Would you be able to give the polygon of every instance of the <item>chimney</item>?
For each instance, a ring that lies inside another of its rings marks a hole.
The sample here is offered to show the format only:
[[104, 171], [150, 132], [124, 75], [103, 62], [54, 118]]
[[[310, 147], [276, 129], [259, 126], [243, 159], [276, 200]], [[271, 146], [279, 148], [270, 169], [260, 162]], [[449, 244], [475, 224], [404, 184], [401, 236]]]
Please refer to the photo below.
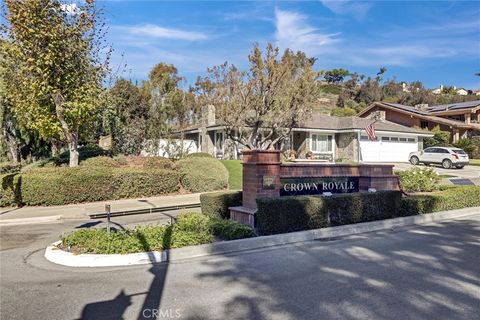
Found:
[[216, 117], [215, 110], [215, 106], [211, 105], [206, 105], [208, 106], [203, 106], [201, 109], [201, 117], [202, 125], [204, 126], [208, 126], [215, 125], [216, 123]]
[[385, 121], [386, 119], [386, 113], [387, 112], [378, 110], [371, 113], [371, 118], [377, 120], [381, 121]]
[[425, 111], [428, 111], [429, 105], [430, 104], [418, 104], [413, 107], [417, 110]]

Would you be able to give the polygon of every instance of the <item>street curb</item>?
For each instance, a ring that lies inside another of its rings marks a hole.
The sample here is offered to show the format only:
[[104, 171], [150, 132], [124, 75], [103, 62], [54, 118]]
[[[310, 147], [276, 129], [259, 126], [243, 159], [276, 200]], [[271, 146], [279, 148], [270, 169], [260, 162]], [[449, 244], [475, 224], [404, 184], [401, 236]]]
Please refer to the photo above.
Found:
[[167, 261], [167, 252], [158, 252], [156, 251], [152, 252], [125, 254], [76, 254], [61, 250], [57, 247], [62, 243], [58, 241], [53, 243], [46, 248], [44, 256], [48, 260], [54, 263], [66, 266], [75, 267], [102, 267], [123, 266], [147, 264], [164, 262]]
[[60, 215], [57, 215], [53, 216], [38, 217], [32, 218], [26, 218], [8, 219], [0, 220], [0, 226], [6, 226], [21, 225], [32, 224], [43, 223], [47, 223], [57, 221], [58, 221], [63, 217]]
[[74, 254], [58, 249], [59, 240], [46, 248], [45, 256], [49, 261], [59, 264], [74, 267], [124, 266], [164, 262], [172, 262], [207, 256], [238, 252], [301, 242], [339, 237], [384, 230], [412, 225], [417, 225], [464, 217], [480, 213], [480, 207], [475, 207], [455, 210], [412, 216], [348, 225], [296, 232], [252, 238], [235, 240], [174, 249], [161, 252], [154, 252], [127, 254], [123, 255], [117, 254], [106, 255], [88, 254]]

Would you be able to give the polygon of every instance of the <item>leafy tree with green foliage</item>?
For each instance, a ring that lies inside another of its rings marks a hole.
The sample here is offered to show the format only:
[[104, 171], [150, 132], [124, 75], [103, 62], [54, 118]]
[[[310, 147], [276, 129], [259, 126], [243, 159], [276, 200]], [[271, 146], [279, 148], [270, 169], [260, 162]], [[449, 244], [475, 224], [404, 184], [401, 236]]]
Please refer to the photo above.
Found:
[[102, 121], [103, 133], [111, 135], [114, 143], [113, 148], [116, 153], [120, 153], [128, 155], [138, 155], [142, 149], [142, 145], [146, 137], [147, 129], [147, 121], [149, 109], [148, 98], [140, 88], [128, 80], [122, 79], [118, 79], [112, 87], [108, 91], [109, 103], [102, 111]]
[[337, 84], [343, 82], [344, 78], [350, 75], [350, 73], [348, 70], [340, 68], [341, 69], [333, 69], [325, 72], [324, 77], [327, 82]]
[[435, 135], [432, 137], [428, 137], [424, 138], [423, 142], [424, 144], [424, 148], [426, 148], [436, 146], [441, 146], [445, 147], [450, 145], [450, 139], [451, 135], [450, 132], [446, 131], [442, 131], [438, 126], [434, 127], [431, 132]]
[[456, 89], [452, 86], [447, 86], [443, 87], [443, 88], [441, 92], [443, 94], [455, 95], [457, 94]]
[[70, 166], [77, 166], [79, 161], [77, 148], [80, 134], [91, 127], [100, 103], [99, 98], [103, 90], [102, 82], [108, 71], [109, 50], [105, 54], [104, 31], [101, 15], [93, 0], [76, 3], [76, 9], [73, 13], [65, 10], [64, 3], [58, 0], [36, 0], [24, 1], [6, 0], [6, 23], [1, 27], [5, 37], [12, 45], [7, 47], [6, 54], [15, 67], [8, 69], [11, 80], [7, 82], [8, 98], [11, 102], [13, 112], [20, 123], [30, 130], [38, 132], [43, 139], [59, 139], [67, 144], [70, 152]]
[[293, 53], [289, 48], [280, 57], [278, 48], [269, 43], [263, 52], [256, 44], [248, 57], [250, 64], [250, 71], [240, 71], [233, 65], [224, 64], [208, 69], [208, 76], [197, 79], [198, 104], [202, 106], [211, 104], [215, 106], [219, 117], [225, 124], [228, 138], [239, 143], [249, 149], [269, 149], [284, 141], [293, 128], [307, 119], [314, 105], [318, 100], [320, 94], [318, 78], [321, 74], [313, 69], [315, 59], [309, 58], [302, 52]]
[[143, 84], [143, 89], [149, 98], [149, 108], [147, 120], [147, 135], [149, 140], [156, 141], [167, 136], [173, 128], [183, 126], [188, 122], [189, 106], [187, 99], [188, 94], [179, 87], [184, 78], [178, 75], [178, 70], [174, 65], [159, 63], [153, 67], [149, 74], [149, 80]]

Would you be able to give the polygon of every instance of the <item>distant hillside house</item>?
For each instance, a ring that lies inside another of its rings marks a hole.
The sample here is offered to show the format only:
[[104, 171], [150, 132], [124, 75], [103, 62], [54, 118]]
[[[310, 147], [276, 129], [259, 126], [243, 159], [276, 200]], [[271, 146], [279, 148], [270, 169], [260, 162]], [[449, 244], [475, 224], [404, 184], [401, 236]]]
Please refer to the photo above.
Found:
[[[473, 94], [472, 90], [468, 90], [463, 88], [457, 88], [454, 86], [453, 88], [455, 91], [457, 95], [466, 95]], [[441, 87], [432, 90], [431, 92], [438, 95], [443, 93], [444, 86], [442, 85], [439, 86]]]
[[386, 120], [408, 127], [431, 130], [437, 126], [442, 130], [451, 132], [451, 138], [452, 142], [456, 142], [461, 138], [468, 138], [475, 134], [480, 133], [480, 100], [466, 102], [432, 106], [425, 104], [413, 106], [408, 106], [399, 104], [382, 102], [375, 102], [358, 114], [359, 117], [366, 118], [370, 117], [378, 112], [384, 112]]
[[[300, 126], [293, 129], [290, 136], [284, 144], [275, 146], [276, 149], [289, 150], [295, 150], [297, 161], [308, 160], [331, 161], [374, 162], [407, 162], [409, 153], [423, 149], [423, 138], [434, 136], [430, 133], [416, 128], [411, 128], [379, 118], [375, 125], [377, 139], [373, 141], [369, 140], [364, 128], [375, 120], [357, 117], [334, 117], [318, 113], [314, 113], [310, 119]], [[195, 125], [176, 132], [172, 138], [178, 139], [181, 137], [195, 143], [198, 151], [209, 153], [220, 159], [239, 159], [243, 146], [228, 139], [225, 133], [225, 125], [215, 117], [215, 109], [212, 105], [202, 109], [202, 122]]]

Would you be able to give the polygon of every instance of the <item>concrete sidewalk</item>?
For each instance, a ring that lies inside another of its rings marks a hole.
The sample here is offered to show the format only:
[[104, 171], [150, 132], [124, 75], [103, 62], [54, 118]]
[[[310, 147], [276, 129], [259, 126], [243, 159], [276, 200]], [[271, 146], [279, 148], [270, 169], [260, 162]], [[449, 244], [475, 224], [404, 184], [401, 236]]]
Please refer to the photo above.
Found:
[[105, 204], [111, 204], [111, 213], [115, 212], [135, 210], [175, 206], [180, 205], [200, 204], [200, 193], [194, 194], [189, 194], [166, 196], [150, 197], [146, 198], [128, 199], [106, 201], [60, 206], [39, 207], [3, 208], [0, 209], [0, 225], [23, 221], [42, 222], [52, 221], [62, 219], [89, 219], [92, 214], [104, 213]]

